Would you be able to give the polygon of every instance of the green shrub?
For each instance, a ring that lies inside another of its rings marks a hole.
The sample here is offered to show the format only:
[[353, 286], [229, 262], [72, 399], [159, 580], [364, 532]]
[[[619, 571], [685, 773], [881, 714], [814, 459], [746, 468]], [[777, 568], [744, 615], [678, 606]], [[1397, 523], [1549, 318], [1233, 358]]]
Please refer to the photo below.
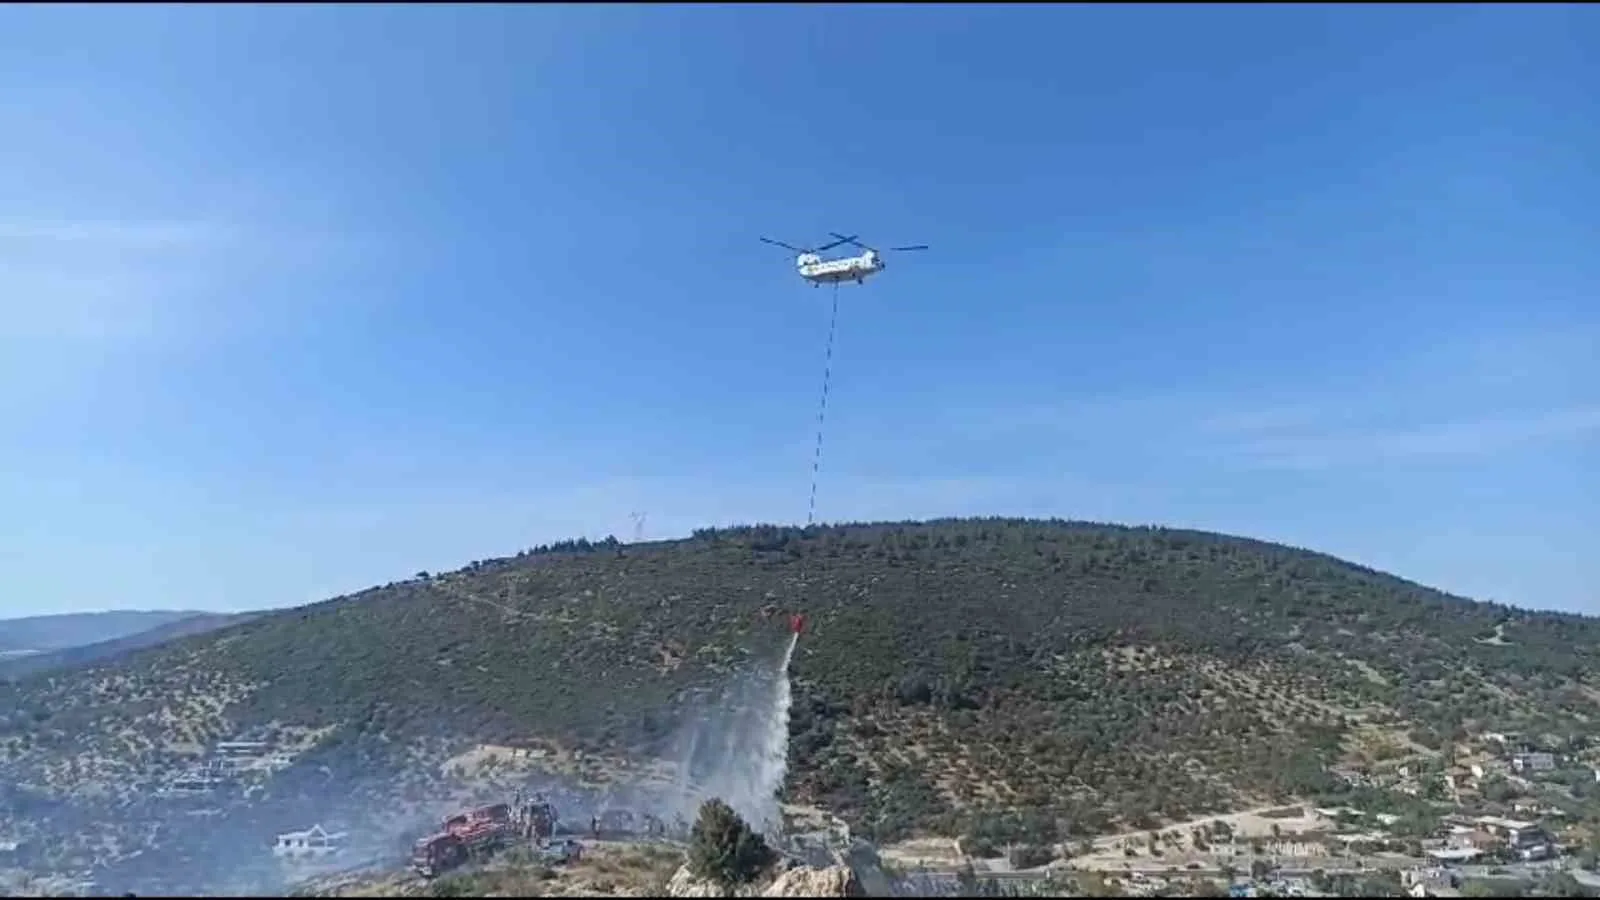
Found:
[[468, 897], [483, 893], [479, 880], [472, 875], [464, 874], [457, 874], [443, 877], [432, 882], [428, 887], [428, 896], [442, 898]]
[[689, 869], [692, 874], [725, 885], [736, 885], [750, 882], [775, 860], [776, 855], [761, 835], [755, 833], [735, 811], [720, 799], [712, 798], [701, 805], [691, 832], [689, 851]]

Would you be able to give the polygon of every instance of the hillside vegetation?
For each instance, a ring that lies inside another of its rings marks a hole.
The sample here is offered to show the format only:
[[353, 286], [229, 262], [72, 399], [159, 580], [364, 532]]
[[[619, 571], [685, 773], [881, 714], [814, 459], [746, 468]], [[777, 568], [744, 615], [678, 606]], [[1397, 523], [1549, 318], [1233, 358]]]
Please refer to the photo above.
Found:
[[1596, 680], [1600, 620], [1469, 602], [1308, 551], [1207, 533], [1066, 522], [967, 520], [800, 529], [761, 527], [701, 531], [689, 540], [643, 545], [569, 543], [278, 613], [134, 654], [116, 664], [33, 677], [2, 690], [4, 769], [23, 790], [80, 795], [114, 766], [251, 726], [299, 727], [327, 735], [309, 762], [369, 770], [404, 764], [396, 749], [428, 740], [507, 743], [534, 737], [589, 751], [642, 754], [661, 744], [687, 691], [779, 645], [788, 611], [806, 612], [810, 623], [793, 662], [796, 695], [791, 731], [790, 799], [835, 810], [861, 831], [888, 840], [923, 831], [1000, 840], [1055, 840], [1340, 789], [1330, 770], [1347, 761], [1429, 757], [1452, 736], [1487, 727], [1560, 737], [1585, 731], [1600, 710]]

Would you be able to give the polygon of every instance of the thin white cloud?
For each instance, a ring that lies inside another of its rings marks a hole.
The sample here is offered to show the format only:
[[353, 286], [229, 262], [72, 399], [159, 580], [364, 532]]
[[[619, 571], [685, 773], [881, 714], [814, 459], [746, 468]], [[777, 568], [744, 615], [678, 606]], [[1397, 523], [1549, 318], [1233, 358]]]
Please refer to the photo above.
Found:
[[1072, 447], [1129, 450], [1249, 467], [1307, 469], [1394, 463], [1428, 459], [1480, 457], [1589, 436], [1600, 430], [1600, 360], [1592, 351], [1600, 342], [1595, 324], [1578, 322], [1560, 329], [1547, 323], [1514, 331], [1440, 333], [1419, 344], [1415, 352], [1366, 370], [1311, 381], [1287, 372], [1260, 389], [1223, 390], [1200, 379], [1172, 390], [1068, 397], [1059, 402], [986, 410], [950, 410], [946, 427], [965, 438], [1039, 442], [1056, 441]]
[[39, 251], [41, 245], [71, 245], [72, 250], [81, 252], [86, 248], [107, 250], [192, 248], [216, 243], [233, 235], [236, 230], [215, 224], [177, 221], [55, 220], [0, 220], [0, 260], [9, 253]]
[[1240, 445], [1233, 449], [1252, 463], [1270, 468], [1317, 469], [1369, 463], [1384, 463], [1452, 457], [1488, 456], [1536, 444], [1580, 438], [1600, 432], [1600, 405], [1542, 411], [1533, 413], [1365, 432], [1328, 433], [1263, 439]]
[[32, 341], [32, 350], [49, 353], [82, 350], [82, 343], [151, 338], [159, 328], [180, 324], [195, 287], [216, 280], [229, 262], [221, 241], [237, 231], [211, 224], [158, 221], [0, 221], [0, 337]]
[[369, 259], [382, 250], [374, 236], [278, 224], [268, 228], [239, 222], [85, 218], [81, 219], [0, 220], [0, 342], [23, 342], [7, 352], [39, 358], [71, 359], [72, 354], [122, 349], [131, 344], [151, 346], [213, 333], [218, 328], [243, 328], [273, 316], [250, 290], [291, 277], [301, 285], [300, 291], [273, 291], [278, 314], [293, 315], [291, 308], [316, 301], [307, 285], [334, 267]]
[[21, 220], [0, 218], [0, 441], [47, 432], [59, 416], [94, 405], [115, 404], [124, 407], [158, 395], [174, 366], [226, 341], [250, 341], [286, 324], [302, 321], [309, 306], [334, 300], [345, 305], [381, 301], [376, 295], [328, 289], [353, 265], [380, 250], [371, 237], [349, 236], [322, 229], [296, 230], [279, 219], [270, 226], [255, 222], [185, 221], [150, 217], [116, 220], [93, 216]]
[[1320, 421], [1318, 408], [1308, 405], [1286, 405], [1280, 406], [1220, 412], [1201, 416], [1196, 427], [1203, 433], [1221, 436], [1232, 436], [1280, 433], [1317, 425]]
[[16, 266], [0, 274], [0, 340], [29, 343], [29, 347], [12, 349], [30, 356], [72, 351], [70, 345], [83, 346], [148, 336], [169, 287], [158, 274], [125, 267], [85, 265], [76, 270], [39, 266]]
[[1232, 410], [1202, 415], [1199, 429], [1218, 455], [1269, 468], [1308, 470], [1428, 460], [1478, 458], [1589, 437], [1600, 431], [1600, 361], [1592, 351], [1600, 337], [1593, 323], [1574, 323], [1569, 327], [1530, 326], [1521, 330], [1441, 336], [1415, 354], [1336, 387], [1307, 388], [1297, 403], [1251, 403], [1238, 397]]

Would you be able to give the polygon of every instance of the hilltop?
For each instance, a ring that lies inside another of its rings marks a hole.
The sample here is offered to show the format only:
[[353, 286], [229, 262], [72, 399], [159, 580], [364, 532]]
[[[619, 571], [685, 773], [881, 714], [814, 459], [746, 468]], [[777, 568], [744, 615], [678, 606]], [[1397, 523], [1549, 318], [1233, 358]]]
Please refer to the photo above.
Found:
[[1396, 764], [1441, 768], [1449, 742], [1486, 728], [1572, 741], [1600, 714], [1600, 620], [1469, 601], [1310, 551], [1211, 533], [1069, 522], [987, 519], [801, 528], [755, 527], [700, 531], [687, 540], [635, 545], [573, 541], [253, 619], [130, 654], [112, 663], [29, 677], [0, 691], [0, 772], [33, 802], [84, 802], [179, 748], [265, 729], [296, 733], [313, 748], [287, 775], [303, 786], [336, 772], [378, 773], [437, 763], [475, 744], [542, 744], [595, 757], [636, 758], [660, 750], [687, 696], [783, 641], [785, 612], [804, 611], [810, 623], [794, 660], [788, 799], [836, 812], [859, 832], [887, 842], [918, 834], [966, 835], [971, 841], [1076, 841], [1094, 834], [1347, 790], [1338, 774], [1350, 766]]

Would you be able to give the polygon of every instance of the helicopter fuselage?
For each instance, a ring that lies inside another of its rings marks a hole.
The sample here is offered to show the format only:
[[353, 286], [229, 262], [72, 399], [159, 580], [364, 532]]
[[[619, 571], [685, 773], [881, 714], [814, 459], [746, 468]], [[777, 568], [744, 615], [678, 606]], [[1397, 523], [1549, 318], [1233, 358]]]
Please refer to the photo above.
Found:
[[885, 265], [881, 257], [874, 251], [868, 250], [857, 256], [826, 261], [813, 254], [803, 255], [797, 259], [797, 272], [805, 279], [814, 285], [833, 284], [849, 281], [861, 283], [868, 277], [883, 271]]

